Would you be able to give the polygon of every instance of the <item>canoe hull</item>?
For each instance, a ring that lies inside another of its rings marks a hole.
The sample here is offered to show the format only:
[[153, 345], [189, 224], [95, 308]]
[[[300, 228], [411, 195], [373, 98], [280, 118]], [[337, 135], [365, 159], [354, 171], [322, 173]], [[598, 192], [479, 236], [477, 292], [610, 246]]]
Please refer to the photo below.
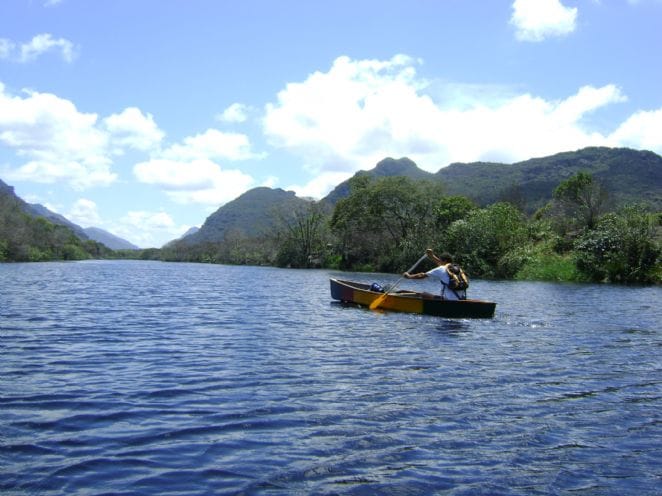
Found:
[[[471, 299], [457, 301], [453, 300], [442, 300], [439, 296], [409, 291], [398, 291], [387, 295], [380, 305], [380, 309], [437, 316], [451, 318], [493, 318], [497, 303]], [[370, 290], [370, 285], [361, 283], [336, 279], [331, 278], [330, 282], [332, 298], [342, 302], [368, 306], [377, 298], [384, 294]]]

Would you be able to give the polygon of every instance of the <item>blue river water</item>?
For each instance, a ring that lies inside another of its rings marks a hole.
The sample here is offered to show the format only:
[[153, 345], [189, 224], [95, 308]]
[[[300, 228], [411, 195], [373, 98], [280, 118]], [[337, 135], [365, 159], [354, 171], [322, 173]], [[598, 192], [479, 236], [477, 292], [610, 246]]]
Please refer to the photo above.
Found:
[[[498, 301], [494, 320], [454, 320], [341, 306], [330, 299], [329, 277], [341, 275], [333, 272], [130, 261], [92, 261], [73, 263], [0, 264], [0, 494], [87, 495], [289, 494], [484, 495], [649, 495], [662, 493], [662, 288], [541, 283], [472, 281], [470, 296]], [[344, 278], [388, 284], [398, 275], [342, 274]], [[399, 286], [435, 291], [426, 281], [405, 281]]]

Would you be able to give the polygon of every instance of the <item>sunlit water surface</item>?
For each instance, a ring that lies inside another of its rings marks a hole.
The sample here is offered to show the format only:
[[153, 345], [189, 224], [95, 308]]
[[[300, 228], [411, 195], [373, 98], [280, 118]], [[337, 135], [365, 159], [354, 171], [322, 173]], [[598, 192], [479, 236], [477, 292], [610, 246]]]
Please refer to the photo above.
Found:
[[[641, 495], [662, 493], [662, 288], [472, 281], [471, 296], [499, 302], [493, 320], [452, 320], [347, 307], [331, 302], [328, 279], [334, 272], [129, 261], [0, 265], [0, 494], [29, 494], [329, 494], [448, 495], [499, 494]], [[342, 274], [345, 278], [388, 284], [398, 277], [380, 274]], [[436, 290], [426, 282], [407, 281], [400, 286]]]

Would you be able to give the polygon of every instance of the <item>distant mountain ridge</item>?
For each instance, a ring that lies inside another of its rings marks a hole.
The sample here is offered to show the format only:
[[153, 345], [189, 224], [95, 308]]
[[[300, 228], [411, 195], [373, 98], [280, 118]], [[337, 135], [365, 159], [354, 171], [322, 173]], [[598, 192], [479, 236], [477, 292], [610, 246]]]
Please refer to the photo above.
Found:
[[[580, 172], [589, 172], [611, 192], [617, 202], [644, 201], [657, 210], [662, 210], [662, 157], [652, 152], [620, 148], [590, 147], [572, 152], [563, 152], [548, 157], [536, 158], [512, 164], [486, 162], [454, 163], [433, 174], [422, 170], [408, 158], [395, 159], [389, 158], [380, 161], [373, 170], [356, 172], [355, 176], [368, 175], [373, 177], [402, 176], [417, 180], [421, 179], [438, 180], [444, 185], [446, 194], [465, 196], [484, 206], [517, 195], [526, 211], [531, 214], [551, 199], [554, 189], [563, 181]], [[344, 181], [323, 199], [333, 204], [349, 194], [349, 181]]]
[[624, 148], [589, 147], [572, 152], [563, 152], [548, 157], [536, 158], [512, 164], [489, 163], [479, 162], [463, 164], [459, 163], [452, 164], [438, 171], [436, 175], [446, 186], [448, 194], [466, 196], [473, 199], [482, 206], [498, 201], [516, 189], [524, 203], [526, 211], [530, 213], [541, 207], [552, 197], [552, 193], [559, 183], [580, 172], [588, 172], [611, 192], [617, 203], [644, 201], [658, 210], [662, 210], [662, 157], [650, 151], [640, 151]]
[[25, 212], [35, 216], [44, 218], [55, 224], [66, 226], [74, 232], [80, 239], [84, 240], [91, 239], [82, 227], [70, 221], [61, 215], [51, 211], [46, 207], [40, 204], [26, 204], [27, 206]]
[[[407, 158], [394, 159], [389, 157], [382, 160], [372, 169], [367, 171], [359, 171], [353, 176], [364, 176], [379, 177], [400, 176], [407, 177], [414, 180], [435, 180], [435, 175], [419, 168], [411, 159]], [[349, 185], [349, 180], [340, 183], [322, 200], [333, 205], [339, 200], [349, 195], [350, 190]]]
[[91, 239], [101, 243], [113, 250], [137, 250], [141, 248], [129, 242], [128, 241], [100, 228], [93, 227], [89, 227], [84, 229], [85, 234]]
[[196, 227], [198, 226], [194, 226], [190, 228], [189, 228], [185, 233], [178, 238], [177, 238], [166, 243], [161, 247], [164, 248], [170, 247], [187, 237], [192, 235], [198, 232], [200, 228]]
[[14, 188], [0, 180], [0, 197], [5, 205], [17, 208], [24, 213], [30, 216], [43, 218], [54, 224], [64, 226], [71, 230], [80, 240], [92, 240], [103, 244], [107, 247], [114, 250], [119, 249], [140, 249], [137, 246], [117, 236], [102, 229], [93, 227], [88, 228], [84, 228], [70, 221], [63, 216], [52, 211], [40, 204], [31, 204], [26, 202], [15, 194]]
[[258, 187], [244, 193], [234, 200], [224, 205], [208, 217], [198, 231], [183, 238], [179, 241], [188, 245], [207, 242], [217, 242], [222, 241], [231, 233], [243, 236], [252, 237], [267, 233], [277, 221], [278, 214], [309, 203], [309, 201], [297, 197], [294, 192], [264, 187]]

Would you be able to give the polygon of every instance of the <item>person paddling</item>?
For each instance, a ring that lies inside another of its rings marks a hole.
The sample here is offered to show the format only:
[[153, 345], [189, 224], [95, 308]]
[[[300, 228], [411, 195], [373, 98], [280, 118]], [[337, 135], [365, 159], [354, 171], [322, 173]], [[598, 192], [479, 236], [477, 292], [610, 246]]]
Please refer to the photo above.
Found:
[[466, 287], [459, 289], [453, 289], [455, 282], [449, 271], [453, 265], [451, 255], [447, 253], [443, 253], [438, 256], [429, 247], [426, 251], [426, 256], [438, 266], [429, 271], [412, 274], [406, 272], [402, 275], [408, 279], [422, 279], [430, 277], [439, 280], [441, 284], [441, 298], [447, 300], [461, 300], [466, 299]]

